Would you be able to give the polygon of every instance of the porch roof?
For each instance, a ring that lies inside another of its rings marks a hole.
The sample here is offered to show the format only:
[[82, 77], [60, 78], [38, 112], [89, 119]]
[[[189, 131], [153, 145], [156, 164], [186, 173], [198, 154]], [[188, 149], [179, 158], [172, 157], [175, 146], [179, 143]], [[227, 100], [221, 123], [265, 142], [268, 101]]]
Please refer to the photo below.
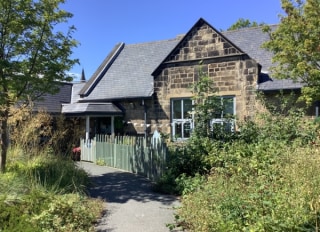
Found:
[[63, 103], [61, 112], [66, 115], [69, 116], [73, 116], [92, 115], [122, 115], [125, 113], [119, 107], [114, 104], [110, 102], [106, 102], [108, 103], [80, 103], [64, 104]]

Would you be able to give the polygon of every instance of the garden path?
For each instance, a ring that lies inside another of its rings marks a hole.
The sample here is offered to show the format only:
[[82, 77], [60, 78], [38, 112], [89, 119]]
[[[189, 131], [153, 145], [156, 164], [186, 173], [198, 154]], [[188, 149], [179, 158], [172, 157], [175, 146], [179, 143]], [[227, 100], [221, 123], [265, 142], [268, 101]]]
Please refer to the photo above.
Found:
[[165, 225], [174, 222], [174, 211], [173, 207], [179, 206], [179, 200], [175, 196], [159, 194], [152, 191], [152, 184], [150, 181], [143, 177], [116, 169], [103, 166], [99, 166], [88, 162], [79, 162], [79, 165], [88, 172], [93, 183], [93, 185], [89, 190], [91, 197], [97, 198], [98, 197], [105, 200], [105, 214], [99, 221], [96, 227], [97, 232], [166, 232], [170, 230]]

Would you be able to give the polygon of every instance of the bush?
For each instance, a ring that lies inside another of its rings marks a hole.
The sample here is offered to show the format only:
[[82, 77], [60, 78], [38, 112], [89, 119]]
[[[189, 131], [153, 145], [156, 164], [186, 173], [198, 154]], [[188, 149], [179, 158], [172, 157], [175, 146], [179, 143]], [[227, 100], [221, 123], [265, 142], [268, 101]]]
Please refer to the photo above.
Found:
[[[270, 146], [262, 143], [261, 145], [249, 146], [235, 146], [226, 152], [225, 167], [213, 169], [206, 182], [183, 197], [182, 206], [178, 213], [179, 223], [191, 231], [314, 231], [319, 221], [319, 208], [320, 175], [318, 171], [320, 167], [320, 159], [318, 147], [301, 148], [284, 146], [280, 143], [274, 143]], [[234, 155], [239, 158], [230, 159]]]
[[63, 195], [57, 195], [53, 197], [48, 205], [47, 209], [42, 210], [39, 214], [32, 216], [31, 219], [32, 224], [38, 227], [43, 231], [51, 232], [74, 231], [85, 232], [90, 231], [94, 231], [93, 224], [100, 215], [102, 210], [102, 204], [97, 200], [89, 200], [86, 198], [82, 197], [78, 194], [67, 194]]
[[73, 162], [60, 156], [46, 155], [40, 155], [26, 159], [24, 155], [23, 157], [16, 156], [13, 160], [11, 156], [6, 173], [0, 176], [0, 231], [93, 231], [95, 221], [100, 215], [103, 206], [102, 201], [88, 198], [85, 194], [86, 188], [89, 183], [89, 179], [87, 173], [81, 169]]
[[212, 144], [214, 146], [208, 146], [209, 138], [203, 140], [196, 146], [192, 142], [176, 144], [171, 144], [168, 151], [167, 170], [156, 183], [156, 190], [161, 192], [173, 194], [181, 194], [184, 190], [183, 186], [187, 183], [183, 184], [184, 180], [188, 179], [192, 182], [193, 177], [200, 175], [206, 175], [210, 170], [210, 165], [207, 160], [207, 155], [212, 150], [216, 149], [216, 145]]
[[102, 202], [99, 200], [91, 200], [78, 194], [72, 194], [58, 195], [47, 193], [40, 191], [33, 190], [32, 192], [19, 198], [13, 198], [9, 196], [4, 196], [0, 197], [0, 231], [82, 231], [93, 231], [94, 227], [94, 223], [100, 215], [102, 208]]
[[14, 192], [10, 194], [0, 196], [0, 231], [42, 231], [38, 227], [32, 224], [29, 220], [31, 215], [39, 213], [42, 209], [47, 207], [49, 199], [47, 194], [41, 191], [35, 190], [29, 190], [27, 194], [21, 195], [16, 195]]

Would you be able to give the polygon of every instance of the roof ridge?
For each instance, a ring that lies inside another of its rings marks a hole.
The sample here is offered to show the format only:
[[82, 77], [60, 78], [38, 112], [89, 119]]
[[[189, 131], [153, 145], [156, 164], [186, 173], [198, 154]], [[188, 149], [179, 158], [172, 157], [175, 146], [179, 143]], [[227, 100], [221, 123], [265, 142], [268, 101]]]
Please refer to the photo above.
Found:
[[80, 90], [79, 94], [82, 96], [85, 96], [89, 94], [89, 92], [91, 92], [95, 85], [99, 82], [101, 78], [103, 73], [110, 67], [116, 58], [121, 52], [125, 46], [125, 44], [123, 43], [118, 43], [109, 54], [103, 61], [98, 68], [91, 77], [87, 83], [86, 81], [84, 87]]
[[181, 39], [179, 38], [172, 38], [170, 39], [166, 39], [158, 40], [143, 42], [139, 42], [130, 44], [126, 44], [126, 46], [131, 46], [140, 45], [144, 45], [157, 43], [168, 42], [173, 41], [177, 41]]
[[231, 30], [221, 31], [222, 34], [226, 34], [240, 31], [245, 31], [254, 30], [262, 28], [266, 26], [275, 27], [273, 26], [278, 26], [278, 24], [264, 24], [264, 25], [249, 27], [242, 28], [238, 29]]

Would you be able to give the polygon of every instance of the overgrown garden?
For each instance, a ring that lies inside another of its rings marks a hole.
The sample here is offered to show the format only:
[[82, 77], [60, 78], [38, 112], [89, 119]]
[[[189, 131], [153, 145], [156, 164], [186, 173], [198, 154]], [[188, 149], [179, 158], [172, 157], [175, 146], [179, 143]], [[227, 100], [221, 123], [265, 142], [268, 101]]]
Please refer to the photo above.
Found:
[[302, 120], [299, 114], [293, 113], [286, 117], [267, 115], [263, 125], [258, 125], [252, 122], [248, 122], [243, 125], [241, 133], [230, 141], [215, 142], [208, 138], [194, 139], [186, 144], [185, 147], [172, 149], [172, 165], [166, 177], [172, 181], [170, 187], [174, 186], [173, 190], [182, 195], [182, 207], [177, 210], [177, 223], [192, 231], [318, 231], [319, 219], [319, 207], [320, 175], [318, 171], [320, 164], [318, 132], [318, 124]]
[[[273, 109], [269, 103], [269, 110], [259, 114], [249, 120], [237, 123], [237, 131], [231, 131], [223, 125], [216, 127], [210, 126], [210, 119], [213, 115], [222, 110], [220, 97], [210, 95], [212, 83], [204, 74], [201, 79], [193, 88], [195, 96], [194, 112], [201, 116], [195, 118], [196, 125], [192, 138], [187, 141], [179, 143], [172, 143], [170, 147], [170, 159], [167, 172], [157, 184], [158, 190], [182, 195], [182, 207], [177, 209], [176, 220], [177, 225], [167, 225], [172, 228], [178, 225], [189, 231], [318, 231], [320, 203], [319, 193], [320, 189], [320, 154], [319, 125], [318, 121], [307, 117], [303, 108], [295, 108], [293, 103], [295, 96], [280, 93], [275, 98], [279, 100]], [[264, 96], [257, 96], [263, 104]], [[226, 117], [226, 123], [235, 119]]]
[[[71, 138], [78, 138], [75, 133], [77, 133], [72, 122], [68, 122], [62, 118], [54, 118], [44, 112], [33, 114], [32, 108], [16, 110], [10, 120], [10, 124], [11, 131], [10, 138], [10, 146], [8, 152], [8, 160], [6, 172], [0, 175], [0, 231], [94, 231], [94, 224], [101, 215], [103, 208], [103, 204], [102, 200], [89, 198], [87, 194], [87, 188], [90, 184], [88, 174], [70, 159], [70, 154], [72, 143]], [[68, 141], [64, 140], [68, 137]]]

